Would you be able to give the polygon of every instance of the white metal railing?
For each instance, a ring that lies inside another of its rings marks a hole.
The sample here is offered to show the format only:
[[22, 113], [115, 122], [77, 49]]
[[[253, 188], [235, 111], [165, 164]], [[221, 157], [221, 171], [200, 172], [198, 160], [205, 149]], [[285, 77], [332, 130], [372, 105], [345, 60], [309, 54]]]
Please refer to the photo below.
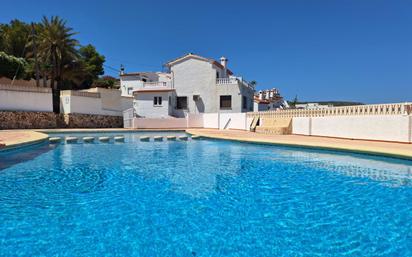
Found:
[[292, 117], [311, 117], [334, 116], [346, 116], [353, 115], [357, 116], [362, 115], [412, 115], [412, 103], [410, 102], [408, 103], [378, 104], [364, 105], [349, 106], [339, 107], [332, 107], [321, 109], [314, 109], [310, 110], [296, 109], [276, 110], [272, 111], [266, 111], [247, 113], [248, 117], [252, 117], [259, 116], [262, 118]]
[[133, 128], [134, 109], [135, 108], [130, 108], [123, 111], [123, 124], [124, 128]]

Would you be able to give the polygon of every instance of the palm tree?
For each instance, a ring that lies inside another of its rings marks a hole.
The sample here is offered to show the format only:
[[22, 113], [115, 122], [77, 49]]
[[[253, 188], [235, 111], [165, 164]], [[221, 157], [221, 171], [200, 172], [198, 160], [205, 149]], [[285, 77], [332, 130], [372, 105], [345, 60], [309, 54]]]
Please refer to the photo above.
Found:
[[42, 21], [39, 25], [39, 31], [37, 41], [38, 54], [43, 63], [43, 67], [50, 70], [46, 71], [43, 71], [43, 74], [50, 74], [52, 93], [53, 91], [53, 111], [58, 114], [60, 110], [60, 89], [61, 89], [66, 65], [78, 59], [78, 56], [76, 48], [79, 44], [77, 40], [72, 37], [76, 34], [71, 28], [66, 26], [66, 21], [57, 16], [52, 16], [49, 21], [48, 17], [43, 17]]

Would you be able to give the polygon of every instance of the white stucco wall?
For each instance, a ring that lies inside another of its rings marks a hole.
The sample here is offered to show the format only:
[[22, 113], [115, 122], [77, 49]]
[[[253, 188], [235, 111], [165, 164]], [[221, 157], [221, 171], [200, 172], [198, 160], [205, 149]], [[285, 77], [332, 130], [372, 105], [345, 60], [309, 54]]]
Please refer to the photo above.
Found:
[[[172, 106], [169, 105], [169, 96], [172, 94], [169, 92], [164, 92], [158, 91], [160, 92], [154, 92], [136, 93], [134, 97], [135, 101], [134, 102], [134, 107], [136, 112], [138, 116], [150, 118], [164, 118], [168, 117], [171, 113]], [[162, 97], [162, 106], [154, 106], [153, 101], [154, 97]]]
[[321, 136], [359, 139], [391, 141], [406, 142], [411, 142], [412, 126], [412, 116], [402, 115], [364, 115], [362, 116], [336, 116], [318, 117], [304, 118], [300, 117], [292, 119], [292, 133], [297, 134]]
[[186, 118], [187, 120], [187, 124], [188, 128], [203, 128], [204, 126], [204, 120], [203, 115], [205, 114], [187, 114]]
[[[114, 89], [96, 88], [92, 88], [87, 90], [74, 91], [66, 90], [61, 92], [61, 112], [64, 113], [96, 114], [99, 115], [122, 116], [122, 112], [127, 109], [132, 108], [133, 104], [133, 97], [122, 97], [120, 91]], [[96, 95], [97, 93], [101, 97], [91, 97], [91, 95]]]
[[53, 112], [52, 96], [51, 92], [48, 93], [38, 92], [18, 91], [4, 90], [0, 88], [0, 110], [21, 111], [30, 111], [49, 112]]
[[219, 114], [217, 113], [204, 113], [203, 116], [203, 124], [204, 128], [212, 128], [216, 129], [219, 128]]
[[[177, 96], [186, 96], [188, 100], [188, 113], [212, 113], [216, 112], [227, 113], [236, 113], [249, 111], [253, 111], [253, 97], [254, 91], [251, 89], [238, 84], [216, 84], [216, 71], [223, 72], [210, 63], [196, 59], [187, 59], [179, 63], [175, 64], [171, 68], [173, 84], [176, 91]], [[220, 95], [228, 95], [232, 96], [232, 107], [227, 109], [220, 109]], [[242, 108], [242, 96], [246, 96], [247, 106], [246, 108]], [[200, 95], [200, 100], [194, 102], [193, 95]], [[173, 113], [177, 116], [184, 116], [181, 112], [176, 111]]]
[[247, 124], [246, 113], [220, 113], [219, 118], [219, 129], [225, 129], [225, 126], [227, 126], [226, 129], [230, 129], [247, 130]]
[[133, 99], [134, 101], [133, 97], [122, 96], [121, 99], [121, 108], [123, 111], [133, 107]]
[[80, 96], [67, 95], [63, 95], [61, 98], [61, 113], [68, 113], [91, 114], [102, 115], [117, 116], [121, 116], [123, 115], [122, 111], [106, 110], [102, 108], [101, 98], [88, 97]]
[[187, 128], [187, 119], [185, 118], [134, 118], [133, 121], [133, 126], [134, 128], [147, 129], [154, 129], [152, 128], [160, 129], [164, 129], [183, 128]]
[[[216, 69], [214, 69], [211, 63], [195, 59], [189, 59], [176, 64], [171, 67], [172, 77], [172, 82], [176, 91], [176, 96], [187, 96], [188, 104], [188, 110], [190, 113], [217, 112], [218, 103], [216, 97]], [[193, 95], [200, 95], [201, 99], [196, 102], [193, 99]], [[178, 113], [176, 114], [182, 117], [182, 114]]]

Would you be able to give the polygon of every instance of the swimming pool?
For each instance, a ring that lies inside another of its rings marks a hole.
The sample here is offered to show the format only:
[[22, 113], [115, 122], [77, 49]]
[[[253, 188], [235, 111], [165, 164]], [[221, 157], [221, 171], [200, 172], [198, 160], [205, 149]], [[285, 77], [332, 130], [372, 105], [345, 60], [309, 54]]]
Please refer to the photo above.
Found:
[[243, 256], [412, 256], [412, 162], [403, 160], [352, 154], [211, 140], [139, 142], [140, 133], [122, 133], [126, 138], [125, 143], [62, 144], [54, 145], [45, 144], [27, 149], [0, 154], [0, 256]]

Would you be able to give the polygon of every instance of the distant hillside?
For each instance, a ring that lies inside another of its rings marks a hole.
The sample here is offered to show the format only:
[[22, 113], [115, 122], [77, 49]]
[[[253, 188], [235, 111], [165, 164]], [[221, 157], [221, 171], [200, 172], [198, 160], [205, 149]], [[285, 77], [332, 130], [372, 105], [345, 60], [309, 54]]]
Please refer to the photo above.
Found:
[[[300, 102], [300, 101], [296, 103], [299, 104], [316, 103], [322, 104], [320, 105], [325, 105], [342, 106], [348, 106], [359, 105], [363, 105], [365, 104], [360, 102], [342, 101], [322, 101]], [[292, 101], [288, 101], [289, 104], [292, 104]]]

